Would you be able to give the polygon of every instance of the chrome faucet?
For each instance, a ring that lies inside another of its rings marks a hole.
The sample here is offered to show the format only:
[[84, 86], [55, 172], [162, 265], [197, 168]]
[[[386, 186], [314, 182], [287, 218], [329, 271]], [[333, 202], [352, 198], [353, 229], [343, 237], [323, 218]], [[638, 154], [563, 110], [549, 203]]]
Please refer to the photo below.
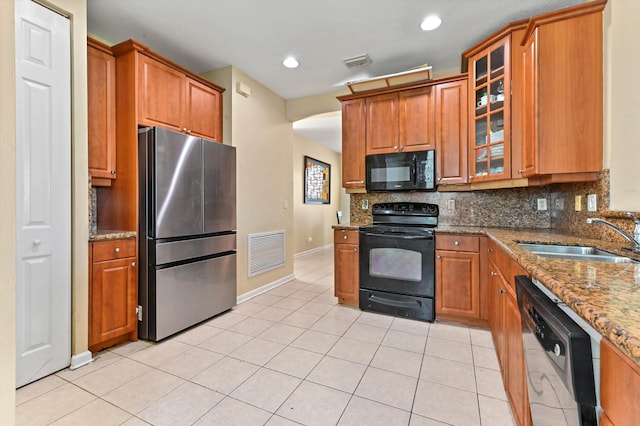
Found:
[[631, 217], [634, 221], [636, 225], [635, 224], [634, 236], [632, 236], [628, 233], [622, 229], [615, 225], [605, 220], [597, 218], [587, 218], [586, 220], [587, 224], [600, 223], [612, 229], [617, 232], [629, 241], [634, 245], [631, 250], [635, 252], [640, 252], [640, 220], [633, 215], [629, 212], [627, 212], [627, 216]]
[[634, 215], [630, 212], [626, 212], [627, 216], [633, 220], [635, 224], [634, 229], [633, 236], [636, 241], [640, 241], [640, 219], [639, 219]]

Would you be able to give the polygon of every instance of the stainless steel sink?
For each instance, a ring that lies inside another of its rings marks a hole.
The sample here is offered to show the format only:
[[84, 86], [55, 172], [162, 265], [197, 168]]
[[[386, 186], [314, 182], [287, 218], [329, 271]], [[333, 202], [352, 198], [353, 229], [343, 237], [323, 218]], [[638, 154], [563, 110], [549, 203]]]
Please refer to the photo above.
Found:
[[596, 261], [618, 263], [639, 263], [633, 259], [615, 254], [588, 246], [569, 246], [549, 244], [541, 244], [519, 243], [520, 246], [539, 256], [575, 260], [581, 260]]

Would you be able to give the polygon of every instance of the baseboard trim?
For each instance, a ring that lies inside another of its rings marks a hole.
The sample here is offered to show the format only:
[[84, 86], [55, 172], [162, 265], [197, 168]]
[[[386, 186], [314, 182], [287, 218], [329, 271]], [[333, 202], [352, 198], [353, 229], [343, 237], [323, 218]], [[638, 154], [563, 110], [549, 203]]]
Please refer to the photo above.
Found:
[[90, 363], [93, 362], [92, 354], [89, 350], [71, 356], [71, 362], [70, 367], [69, 365], [70, 370], [74, 370]]
[[295, 275], [291, 274], [270, 283], [264, 285], [256, 289], [252, 290], [237, 297], [237, 304], [240, 304], [244, 302], [260, 295], [270, 290], [286, 283], [295, 279]]
[[294, 254], [294, 259], [322, 251], [333, 247], [333, 243], [331, 243], [316, 248], [301, 252]]

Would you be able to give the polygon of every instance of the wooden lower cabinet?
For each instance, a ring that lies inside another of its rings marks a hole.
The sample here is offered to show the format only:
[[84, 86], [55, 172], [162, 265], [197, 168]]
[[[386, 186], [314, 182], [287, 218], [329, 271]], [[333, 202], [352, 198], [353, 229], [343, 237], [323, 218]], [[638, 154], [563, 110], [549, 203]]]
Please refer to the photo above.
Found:
[[90, 249], [89, 321], [89, 349], [94, 352], [124, 341], [137, 339], [137, 316], [136, 312], [137, 304], [138, 275], [135, 239], [117, 240], [92, 242]]
[[334, 232], [334, 266], [335, 280], [334, 295], [338, 298], [339, 303], [351, 305], [357, 307], [359, 303], [359, 230], [348, 230], [336, 229]]
[[448, 234], [436, 234], [436, 277], [435, 281], [436, 291], [435, 299], [436, 309], [436, 317], [443, 318], [462, 318], [476, 320], [481, 320], [480, 261], [480, 237]]
[[638, 424], [640, 416], [640, 367], [611, 343], [603, 338], [600, 347], [600, 393], [601, 405], [605, 414], [600, 420], [601, 425], [629, 426]]
[[516, 424], [520, 426], [531, 426], [527, 389], [527, 383], [522, 336], [522, 324], [515, 291], [515, 275], [528, 275], [524, 270], [493, 242], [489, 241], [488, 247], [489, 255], [488, 300], [489, 308], [489, 323], [500, 365], [505, 390], [509, 399]]

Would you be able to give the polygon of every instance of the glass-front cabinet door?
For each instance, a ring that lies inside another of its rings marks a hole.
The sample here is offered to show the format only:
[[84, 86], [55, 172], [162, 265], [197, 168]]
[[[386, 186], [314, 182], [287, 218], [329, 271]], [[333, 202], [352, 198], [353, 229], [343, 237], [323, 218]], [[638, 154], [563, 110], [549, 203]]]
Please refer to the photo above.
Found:
[[472, 120], [470, 128], [469, 178], [471, 183], [492, 180], [508, 179], [510, 175], [510, 134], [509, 130], [510, 113], [509, 37], [507, 36], [476, 55], [470, 58], [469, 69], [471, 74], [469, 80], [471, 97], [470, 108], [470, 116]]

